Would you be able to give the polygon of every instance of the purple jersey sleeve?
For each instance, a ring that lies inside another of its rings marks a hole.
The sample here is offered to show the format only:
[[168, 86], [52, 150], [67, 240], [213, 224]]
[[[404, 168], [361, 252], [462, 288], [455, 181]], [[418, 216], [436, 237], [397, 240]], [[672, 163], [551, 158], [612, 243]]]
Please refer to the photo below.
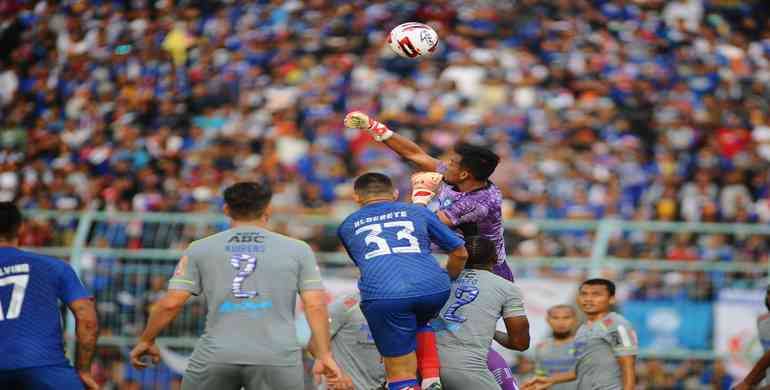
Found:
[[450, 228], [440, 221], [436, 215], [426, 209], [425, 211], [428, 231], [432, 242], [439, 246], [442, 249], [448, 252], [454, 250], [460, 246], [464, 245], [464, 241], [453, 231]]
[[475, 199], [469, 198], [462, 198], [445, 208], [441, 209], [451, 222], [453, 226], [459, 225], [465, 223], [475, 223], [484, 222], [486, 217], [489, 213], [488, 207]]
[[60, 300], [67, 304], [68, 304], [79, 299], [90, 298], [91, 294], [87, 291], [79, 279], [72, 267], [65, 263], [62, 263], [60, 270], [58, 292]]

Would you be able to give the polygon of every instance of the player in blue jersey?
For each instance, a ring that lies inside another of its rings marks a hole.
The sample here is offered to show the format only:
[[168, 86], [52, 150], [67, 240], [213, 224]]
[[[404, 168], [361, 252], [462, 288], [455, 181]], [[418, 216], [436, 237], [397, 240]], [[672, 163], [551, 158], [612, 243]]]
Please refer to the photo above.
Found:
[[[496, 247], [497, 261], [493, 268], [492, 272], [512, 282], [513, 275], [506, 261], [506, 253], [504, 241], [504, 229], [502, 217], [502, 192], [489, 179], [499, 163], [499, 157], [491, 150], [481, 147], [462, 143], [457, 145], [447, 161], [442, 161], [431, 156], [411, 140], [394, 132], [382, 123], [360, 112], [355, 111], [347, 114], [344, 121], [345, 126], [368, 131], [376, 141], [381, 142], [424, 172], [415, 173], [412, 177], [412, 198], [414, 203], [428, 206], [437, 209], [436, 214], [442, 222], [466, 236], [477, 235], [493, 241]], [[507, 367], [502, 356], [490, 348], [488, 360], [490, 371], [498, 371]], [[429, 375], [437, 369], [421, 362], [420, 367], [421, 375]], [[514, 388], [513, 380], [504, 378], [499, 384], [504, 388]]]
[[[69, 265], [61, 260], [24, 251], [17, 249], [17, 236], [22, 220], [20, 212], [12, 203], [0, 202], [0, 389], [46, 390], [51, 389], [98, 389], [97, 385], [90, 373], [91, 361], [95, 351], [98, 334], [98, 324], [93, 300]], [[77, 333], [76, 370], [69, 363], [64, 353], [59, 301], [67, 305], [75, 316]]]
[[[450, 288], [450, 278], [456, 278], [464, 268], [467, 252], [461, 239], [425, 207], [396, 201], [399, 195], [388, 176], [377, 173], [366, 173], [355, 180], [354, 187], [354, 198], [362, 207], [343, 221], [338, 230], [339, 237], [348, 253], [360, 270], [361, 277], [358, 283], [362, 300], [359, 306], [367, 320], [376, 345], [384, 360], [390, 390], [419, 389], [417, 378], [417, 362], [421, 351], [417, 349], [417, 338], [429, 338], [433, 341], [422, 345], [435, 345], [435, 336], [428, 323], [441, 309], [448, 297]], [[431, 242], [449, 253], [446, 271], [442, 269], [431, 254]], [[440, 388], [440, 383], [432, 378], [423, 378], [424, 390]]]

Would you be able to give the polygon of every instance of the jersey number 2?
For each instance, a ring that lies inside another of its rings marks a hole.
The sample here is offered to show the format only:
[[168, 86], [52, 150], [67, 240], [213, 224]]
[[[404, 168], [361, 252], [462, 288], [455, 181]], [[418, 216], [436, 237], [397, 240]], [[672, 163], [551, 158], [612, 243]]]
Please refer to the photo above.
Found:
[[242, 291], [242, 285], [245, 279], [255, 271], [257, 263], [257, 259], [254, 255], [240, 253], [232, 255], [230, 262], [233, 267], [238, 271], [232, 282], [232, 292], [234, 297], [239, 298], [253, 298], [259, 294], [255, 291]]
[[26, 288], [28, 283], [29, 275], [12, 275], [0, 279], [0, 287], [11, 284], [13, 285], [10, 302], [4, 316], [2, 305], [0, 302], [0, 321], [14, 319], [18, 318], [20, 314], [25, 294]]
[[449, 306], [443, 316], [444, 320], [457, 323], [461, 323], [466, 321], [465, 317], [457, 313], [457, 312], [461, 307], [473, 302], [478, 297], [479, 291], [478, 287], [465, 285], [459, 285], [456, 289], [454, 293], [455, 302]]
[[[420, 253], [421, 251], [419, 244], [419, 240], [412, 234], [415, 230], [413, 222], [409, 221], [394, 221], [381, 224], [373, 224], [362, 226], [355, 231], [356, 236], [364, 232], [368, 232], [364, 239], [367, 246], [374, 244], [377, 248], [365, 254], [364, 258], [368, 260], [374, 257], [396, 253]], [[379, 235], [383, 232], [383, 228], [399, 227], [401, 228], [396, 234], [397, 240], [408, 240], [409, 246], [390, 247], [389, 243]]]

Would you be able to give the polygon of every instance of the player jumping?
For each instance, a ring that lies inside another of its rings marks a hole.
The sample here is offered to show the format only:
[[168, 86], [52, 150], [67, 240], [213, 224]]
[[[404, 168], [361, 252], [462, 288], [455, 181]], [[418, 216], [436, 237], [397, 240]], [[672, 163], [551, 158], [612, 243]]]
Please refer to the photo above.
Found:
[[[0, 297], [10, 297], [9, 301], [0, 302], [0, 389], [84, 389], [98, 389], [98, 385], [91, 376], [90, 370], [98, 335], [98, 322], [93, 298], [85, 289], [72, 268], [65, 261], [24, 251], [18, 249], [18, 232], [23, 218], [16, 206], [7, 202], [0, 202]], [[67, 305], [75, 316], [77, 344], [75, 370], [69, 363], [64, 353], [59, 301]]]
[[191, 295], [204, 294], [208, 307], [205, 332], [196, 346], [183, 378], [182, 390], [208, 389], [225, 390], [256, 389], [291, 390], [304, 390], [303, 370], [300, 346], [296, 340], [295, 320], [296, 296], [300, 295], [311, 331], [311, 351], [316, 358], [313, 372], [317, 379], [322, 374], [333, 380], [340, 378], [341, 373], [330, 352], [329, 320], [320, 273], [313, 253], [308, 244], [270, 231], [266, 227], [270, 214], [271, 191], [256, 183], [245, 182], [232, 185], [224, 191], [225, 213], [233, 221], [230, 229], [191, 243], [183, 255], [169, 284], [169, 291], [153, 306], [147, 325], [131, 355], [131, 363], [139, 369], [148, 365], [140, 359], [147, 354], [157, 363], [161, 357], [154, 340], [180, 312]]
[[[437, 354], [432, 362], [424, 356], [424, 350], [417, 346], [417, 339], [432, 338], [433, 342], [421, 342], [435, 348], [435, 335], [427, 323], [437, 315], [449, 296], [450, 276], [455, 279], [463, 269], [467, 254], [462, 240], [425, 207], [396, 201], [398, 194], [389, 178], [380, 173], [365, 173], [354, 181], [354, 200], [361, 205], [360, 209], [346, 218], [338, 229], [338, 235], [349, 255], [360, 269], [361, 277], [358, 284], [362, 299], [360, 307], [368, 323], [375, 343], [384, 360], [389, 390], [419, 389], [417, 378], [417, 361], [426, 362], [438, 368]], [[442, 269], [431, 254], [431, 242], [450, 253], [446, 271]], [[423, 377], [424, 390], [440, 388], [437, 371], [434, 377]]]
[[[497, 377], [514, 378], [507, 366], [493, 373], [488, 369], [487, 356], [493, 339], [507, 348], [522, 351], [528, 349], [530, 341], [528, 320], [526, 316], [521, 292], [518, 287], [490, 272], [497, 259], [494, 242], [478, 236], [466, 237], [466, 248], [469, 254], [465, 269], [453, 283], [450, 298], [446, 303], [439, 317], [431, 323], [437, 331], [438, 347], [442, 365], [441, 380], [445, 390], [501, 390]], [[501, 316], [505, 322], [507, 333], [495, 331], [496, 325]]]
[[609, 310], [615, 303], [615, 283], [605, 279], [589, 279], [580, 285], [578, 297], [578, 304], [588, 320], [578, 329], [575, 338], [575, 349], [576, 365], [575, 370], [546, 377], [535, 378], [525, 384], [524, 390], [536, 390], [549, 389], [552, 385], [577, 380], [577, 390], [605, 389], [610, 390], [634, 390], [636, 382], [635, 359], [638, 348], [637, 340], [631, 324], [622, 316]]
[[[424, 172], [415, 173], [412, 178], [412, 198], [414, 203], [428, 205], [436, 196], [438, 205], [437, 217], [445, 224], [461, 232], [464, 236], [479, 235], [492, 241], [496, 244], [497, 261], [493, 268], [494, 273], [512, 282], [513, 275], [506, 261], [506, 253], [503, 236], [504, 231], [501, 211], [502, 195], [500, 191], [489, 179], [496, 168], [500, 158], [489, 149], [467, 144], [458, 144], [447, 162], [433, 158], [412, 141], [394, 132], [381, 123], [363, 113], [355, 111], [347, 114], [344, 121], [345, 127], [365, 129], [378, 141], [382, 142], [398, 154], [413, 163]], [[488, 357], [489, 369], [494, 372], [507, 367], [502, 356], [490, 348]], [[424, 378], [438, 372], [438, 368], [421, 362], [420, 371]], [[513, 380], [500, 383], [503, 388], [513, 388]], [[425, 347], [425, 351], [432, 351], [432, 348]]]

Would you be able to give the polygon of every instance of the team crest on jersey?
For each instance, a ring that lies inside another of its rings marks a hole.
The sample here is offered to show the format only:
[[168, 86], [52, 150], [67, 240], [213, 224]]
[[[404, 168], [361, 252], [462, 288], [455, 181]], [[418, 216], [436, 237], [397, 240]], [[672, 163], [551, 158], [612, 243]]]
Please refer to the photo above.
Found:
[[448, 207], [452, 204], [452, 200], [448, 198], [442, 202], [442, 207]]
[[175, 277], [179, 277], [184, 275], [186, 272], [187, 265], [188, 261], [188, 256], [182, 256], [175, 270], [174, 275]]

